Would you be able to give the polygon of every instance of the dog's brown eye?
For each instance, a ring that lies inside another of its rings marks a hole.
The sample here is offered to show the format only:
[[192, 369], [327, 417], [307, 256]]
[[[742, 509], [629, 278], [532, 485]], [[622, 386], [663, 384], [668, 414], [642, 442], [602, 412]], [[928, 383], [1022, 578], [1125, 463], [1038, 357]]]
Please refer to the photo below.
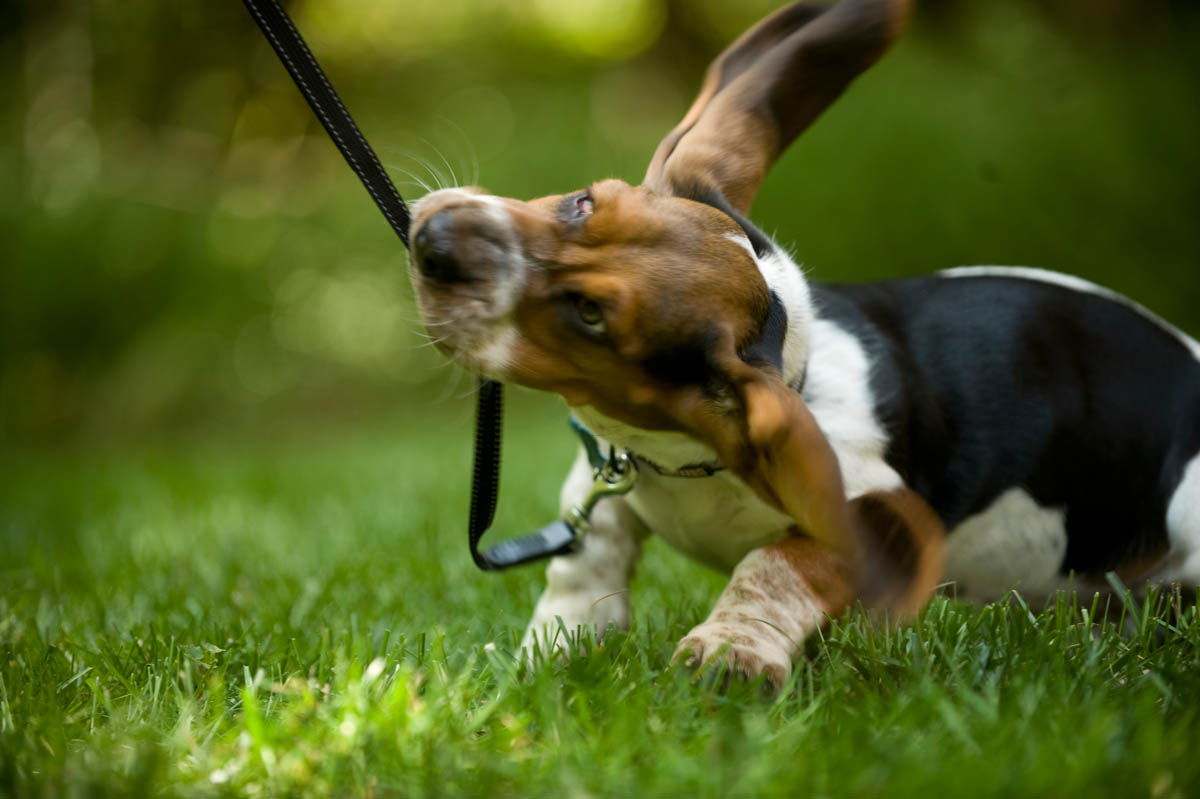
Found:
[[602, 307], [595, 301], [579, 295], [575, 303], [581, 322], [599, 332], [604, 332], [605, 326]]
[[585, 194], [576, 199], [576, 208], [580, 216], [589, 216], [593, 211], [594, 205], [590, 195]]

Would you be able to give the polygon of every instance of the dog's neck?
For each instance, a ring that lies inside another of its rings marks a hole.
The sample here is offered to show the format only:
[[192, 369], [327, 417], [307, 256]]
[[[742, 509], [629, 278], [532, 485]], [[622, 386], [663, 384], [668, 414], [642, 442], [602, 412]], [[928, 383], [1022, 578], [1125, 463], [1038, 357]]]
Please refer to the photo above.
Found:
[[[755, 259], [768, 287], [780, 300], [787, 314], [787, 328], [782, 348], [783, 376], [787, 384], [799, 390], [807, 372], [811, 335], [815, 313], [809, 288], [799, 268], [777, 245], [764, 257], [757, 257], [747, 238], [737, 237]], [[681, 432], [645, 430], [614, 419], [589, 406], [572, 407], [572, 412], [593, 434], [616, 447], [625, 449], [668, 470], [676, 470], [698, 463], [712, 464], [719, 460], [711, 447]]]
[[708, 446], [681, 432], [645, 430], [608, 417], [589, 406], [572, 407], [572, 412], [581, 423], [600, 439], [620, 449], [625, 449], [666, 469], [672, 470], [699, 463], [712, 463], [717, 461], [716, 453]]

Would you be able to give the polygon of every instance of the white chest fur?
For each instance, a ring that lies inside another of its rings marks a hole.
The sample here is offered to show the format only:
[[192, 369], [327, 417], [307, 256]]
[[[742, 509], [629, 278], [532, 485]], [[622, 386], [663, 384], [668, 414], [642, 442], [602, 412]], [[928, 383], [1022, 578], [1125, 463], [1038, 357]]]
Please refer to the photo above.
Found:
[[627, 502], [647, 525], [676, 549], [698, 561], [720, 571], [730, 572], [745, 555], [752, 550], [783, 538], [794, 521], [760, 500], [747, 485], [726, 471], [704, 478], [665, 477], [643, 469], [636, 488], [627, 498]]
[[[682, 553], [717, 570], [728, 572], [751, 550], [782, 538], [793, 521], [759, 499], [747, 485], [727, 471], [696, 478], [663, 476], [643, 467], [634, 490], [626, 498], [626, 502], [649, 528]], [[601, 439], [604, 449], [609, 443], [627, 448], [657, 463], [673, 468], [692, 463], [715, 461], [716, 454], [703, 444], [680, 433], [643, 431], [606, 417], [589, 407], [572, 409], [580, 421]]]

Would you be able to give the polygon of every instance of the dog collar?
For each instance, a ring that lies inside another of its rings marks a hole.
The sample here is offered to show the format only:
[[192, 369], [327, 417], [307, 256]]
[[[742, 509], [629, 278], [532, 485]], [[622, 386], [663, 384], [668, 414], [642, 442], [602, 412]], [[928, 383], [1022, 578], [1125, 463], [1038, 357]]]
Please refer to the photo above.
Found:
[[694, 478], [709, 477], [727, 468], [719, 462], [702, 462], [685, 465], [676, 469], [668, 469], [642, 456], [634, 454], [633, 458], [641, 465], [648, 467], [658, 474], [665, 477]]
[[[709, 477], [727, 468], [718, 461], [693, 463], [671, 470], [643, 456], [624, 449], [625, 455], [642, 467], [646, 467], [663, 477], [696, 478]], [[600, 448], [599, 442], [595, 435], [572, 415], [568, 421], [579, 438], [587, 454], [588, 459], [594, 471], [602, 469], [607, 461]]]

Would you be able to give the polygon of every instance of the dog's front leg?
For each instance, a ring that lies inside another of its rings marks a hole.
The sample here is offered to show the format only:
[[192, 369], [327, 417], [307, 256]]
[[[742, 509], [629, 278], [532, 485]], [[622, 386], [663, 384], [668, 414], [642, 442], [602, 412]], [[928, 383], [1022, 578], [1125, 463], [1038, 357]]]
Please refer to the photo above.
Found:
[[[544, 653], [566, 650], [568, 642], [563, 640], [562, 629], [574, 636], [580, 628], [593, 629], [601, 636], [610, 624], [626, 630], [630, 622], [629, 584], [647, 529], [621, 496], [601, 500], [592, 511], [590, 531], [583, 537], [581, 551], [552, 559], [547, 569], [547, 586], [536, 607], [522, 643], [526, 656], [532, 655], [535, 645]], [[582, 500], [592, 488], [593, 474], [585, 454], [581, 451], [568, 475], [562, 491], [561, 504], [564, 511]]]
[[855, 599], [855, 583], [848, 559], [808, 538], [796, 536], [751, 551], [737, 565], [730, 580], [707, 619], [680, 641], [674, 657], [692, 667], [712, 660], [750, 679], [763, 673], [776, 689], [783, 687], [792, 670], [792, 659], [806, 638], [830, 617], [838, 617]]
[[942, 571], [944, 532], [940, 519], [921, 497], [906, 488], [864, 494], [849, 502], [850, 516], [859, 531], [864, 554], [856, 568], [848, 556], [800, 534], [749, 552], [738, 565], [707, 621], [694, 628], [680, 643], [674, 656], [693, 666], [714, 658], [749, 678], [764, 674], [776, 688], [782, 687], [791, 672], [792, 658], [807, 637], [828, 619], [840, 616], [860, 596], [872, 607], [906, 616], [914, 614], [930, 598]]

